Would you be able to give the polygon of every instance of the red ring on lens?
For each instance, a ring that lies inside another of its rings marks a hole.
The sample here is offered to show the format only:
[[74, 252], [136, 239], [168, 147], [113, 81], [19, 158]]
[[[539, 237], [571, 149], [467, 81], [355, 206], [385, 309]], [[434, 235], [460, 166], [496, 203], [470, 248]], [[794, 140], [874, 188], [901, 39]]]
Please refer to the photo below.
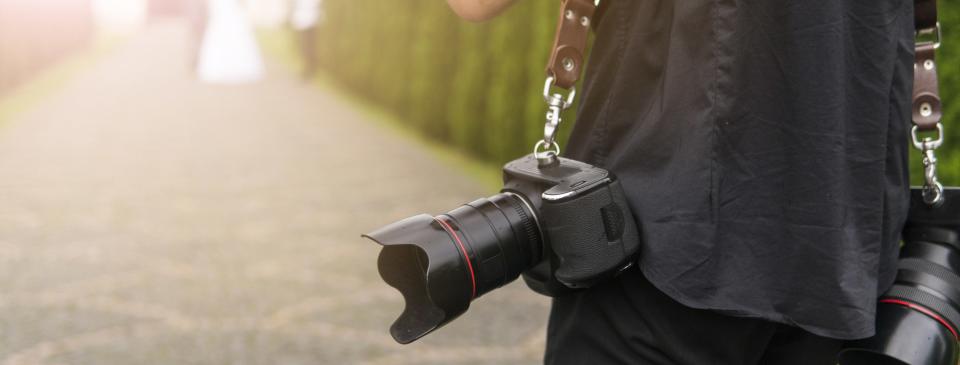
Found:
[[955, 329], [943, 317], [929, 309], [918, 304], [898, 299], [888, 299], [880, 299], [878, 303], [886, 303], [900, 305], [920, 312], [934, 319], [947, 328], [953, 335], [956, 340], [960, 340], [960, 337]]
[[434, 217], [434, 220], [438, 222], [443, 228], [447, 233], [453, 237], [455, 241], [467, 262], [467, 266], [470, 276], [472, 287], [471, 300], [476, 297], [476, 281], [473, 267], [470, 259], [464, 245], [461, 240], [459, 236], [448, 223], [441, 219]]

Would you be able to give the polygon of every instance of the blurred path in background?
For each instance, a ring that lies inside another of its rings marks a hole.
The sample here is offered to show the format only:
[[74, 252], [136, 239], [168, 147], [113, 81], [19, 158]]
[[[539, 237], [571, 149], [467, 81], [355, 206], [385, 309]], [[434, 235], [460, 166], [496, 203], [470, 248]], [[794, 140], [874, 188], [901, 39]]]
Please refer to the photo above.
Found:
[[414, 143], [395, 136], [326, 91], [300, 82], [292, 72], [269, 63], [265, 82], [241, 86], [218, 86], [195, 83], [189, 69], [186, 25], [169, 23], [153, 25], [38, 105], [0, 126], [0, 364], [539, 364], [549, 303], [517, 283], [479, 299], [465, 316], [414, 345], [395, 345], [386, 329], [403, 307], [400, 295], [379, 280], [375, 263], [378, 248], [358, 235], [380, 225], [421, 212], [438, 213], [490, 193]]

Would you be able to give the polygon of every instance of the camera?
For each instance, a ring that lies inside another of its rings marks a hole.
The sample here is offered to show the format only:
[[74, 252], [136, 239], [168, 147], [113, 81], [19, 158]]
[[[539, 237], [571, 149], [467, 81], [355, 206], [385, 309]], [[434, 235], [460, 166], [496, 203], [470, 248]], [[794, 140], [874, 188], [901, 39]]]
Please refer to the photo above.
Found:
[[560, 157], [545, 165], [532, 154], [505, 164], [503, 171], [504, 186], [500, 193], [465, 204], [446, 213], [435, 216], [423, 214], [401, 220], [364, 235], [382, 246], [378, 259], [378, 269], [383, 281], [401, 291], [406, 307], [390, 328], [391, 335], [399, 343], [409, 343], [441, 327], [466, 311], [471, 301], [518, 278], [522, 274], [527, 285], [540, 294], [555, 296], [592, 285], [619, 273], [632, 265], [639, 247], [639, 233], [619, 182], [611, 172], [582, 162]]
[[894, 285], [880, 297], [877, 307], [875, 336], [847, 344], [840, 354], [838, 362], [842, 365], [955, 365], [958, 360], [958, 328], [960, 322], [960, 228], [960, 188], [944, 188], [944, 203], [933, 208], [924, 202], [921, 189], [913, 189], [910, 210], [903, 234], [904, 244], [901, 248], [897, 274]]

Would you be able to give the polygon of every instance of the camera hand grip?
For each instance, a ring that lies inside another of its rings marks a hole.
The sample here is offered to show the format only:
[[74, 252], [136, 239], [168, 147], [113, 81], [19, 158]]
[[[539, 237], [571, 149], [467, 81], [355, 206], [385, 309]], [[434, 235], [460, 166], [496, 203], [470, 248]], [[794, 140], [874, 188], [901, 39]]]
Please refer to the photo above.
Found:
[[555, 275], [558, 281], [572, 288], [582, 288], [591, 286], [597, 282], [614, 275], [632, 263], [639, 248], [639, 232], [625, 198], [619, 181], [614, 181], [568, 200], [558, 201], [544, 201], [541, 209], [547, 236], [557, 259]]

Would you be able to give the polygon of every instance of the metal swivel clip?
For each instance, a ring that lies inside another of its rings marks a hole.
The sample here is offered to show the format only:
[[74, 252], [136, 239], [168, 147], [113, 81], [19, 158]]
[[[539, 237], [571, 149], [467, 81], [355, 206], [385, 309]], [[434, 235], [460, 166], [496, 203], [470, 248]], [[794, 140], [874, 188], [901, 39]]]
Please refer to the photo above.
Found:
[[943, 127], [941, 123], [937, 123], [937, 133], [936, 138], [926, 137], [921, 140], [918, 136], [918, 127], [914, 125], [911, 131], [912, 141], [915, 148], [921, 151], [922, 155], [922, 164], [924, 168], [924, 177], [923, 198], [925, 203], [934, 207], [941, 205], [944, 201], [943, 186], [938, 180], [936, 167], [937, 161], [934, 151], [943, 144]]
[[536, 143], [534, 149], [534, 154], [541, 166], [550, 165], [557, 161], [557, 158], [560, 152], [560, 148], [556, 138], [562, 120], [561, 115], [562, 111], [572, 106], [575, 98], [576, 91], [573, 87], [565, 99], [561, 93], [552, 93], [551, 90], [555, 80], [552, 75], [547, 77], [543, 91], [543, 96], [548, 108], [546, 115], [546, 122], [544, 128], [544, 138]]

